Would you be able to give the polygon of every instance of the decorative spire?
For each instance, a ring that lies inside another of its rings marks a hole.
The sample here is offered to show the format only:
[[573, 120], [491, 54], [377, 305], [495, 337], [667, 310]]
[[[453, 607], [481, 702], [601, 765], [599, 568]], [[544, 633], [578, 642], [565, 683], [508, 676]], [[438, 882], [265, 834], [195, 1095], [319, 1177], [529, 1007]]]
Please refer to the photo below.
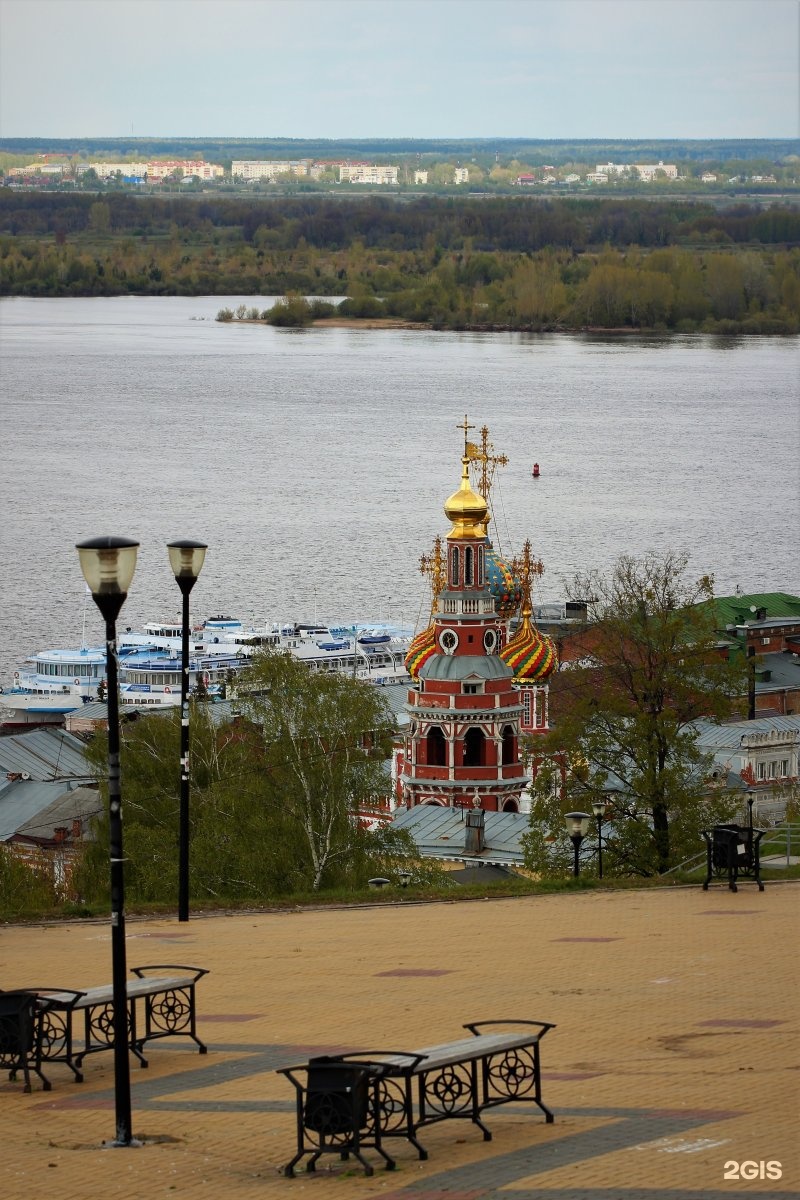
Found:
[[532, 559], [529, 539], [524, 546], [521, 558], [513, 560], [512, 570], [519, 579], [522, 595], [521, 624], [514, 636], [501, 652], [500, 657], [513, 671], [517, 683], [530, 682], [542, 683], [557, 669], [558, 661], [554, 643], [536, 629], [532, 621], [532, 576], [544, 574], [541, 561]]
[[454, 525], [447, 538], [484, 538], [488, 507], [486, 499], [472, 490], [469, 477], [469, 458], [466, 451], [467, 444], [467, 431], [471, 428], [465, 415], [463, 427], [465, 436], [465, 453], [462, 459], [462, 474], [460, 488], [448, 498], [444, 507], [445, 514]]
[[472, 463], [480, 463], [480, 477], [477, 483], [480, 494], [486, 498], [489, 511], [487, 515], [486, 526], [487, 532], [491, 517], [491, 493], [496, 467], [507, 465], [509, 460], [505, 454], [497, 455], [493, 453], [494, 447], [489, 440], [489, 428], [485, 425], [480, 429], [481, 441], [480, 445], [465, 440], [465, 453]]
[[431, 618], [438, 612], [438, 600], [446, 582], [446, 563], [441, 538], [438, 534], [434, 540], [433, 547], [430, 555], [422, 555], [420, 559], [420, 573], [430, 576], [432, 597], [431, 604]]

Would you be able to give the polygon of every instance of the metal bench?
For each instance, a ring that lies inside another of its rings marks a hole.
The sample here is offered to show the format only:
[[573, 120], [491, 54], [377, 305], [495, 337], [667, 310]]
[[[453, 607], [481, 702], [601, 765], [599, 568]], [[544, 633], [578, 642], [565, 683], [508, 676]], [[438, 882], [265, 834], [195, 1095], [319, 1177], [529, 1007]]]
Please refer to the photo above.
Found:
[[[471, 1036], [409, 1052], [385, 1051], [361, 1051], [330, 1057], [325, 1062], [338, 1065], [342, 1070], [363, 1069], [372, 1089], [372, 1119], [363, 1128], [370, 1140], [360, 1137], [360, 1147], [373, 1144], [387, 1160], [387, 1170], [394, 1165], [383, 1148], [383, 1141], [400, 1136], [412, 1143], [422, 1161], [429, 1156], [416, 1135], [419, 1128], [450, 1119], [467, 1119], [480, 1128], [487, 1142], [493, 1136], [480, 1117], [487, 1110], [507, 1103], [530, 1102], [539, 1107], [548, 1123], [554, 1122], [554, 1114], [544, 1104], [541, 1097], [540, 1040], [554, 1024], [524, 1020], [506, 1020], [465, 1024]], [[309, 1126], [304, 1122], [309, 1086], [300, 1084], [293, 1073], [310, 1071], [317, 1059], [303, 1066], [281, 1069], [297, 1087], [298, 1152], [284, 1171], [288, 1176], [305, 1152], [314, 1156], [307, 1169], [313, 1170], [318, 1154], [343, 1147], [333, 1144], [308, 1145]], [[352, 1139], [356, 1132], [350, 1128], [347, 1135]], [[342, 1148], [352, 1150], [350, 1143]]]
[[[208, 971], [202, 968], [174, 965], [153, 965], [133, 968], [136, 979], [127, 981], [129, 1047], [144, 1069], [149, 1065], [141, 1050], [147, 1042], [164, 1037], [183, 1036], [191, 1038], [199, 1047], [199, 1053], [206, 1054], [207, 1048], [196, 1035], [195, 985]], [[114, 1048], [113, 1007], [113, 985], [105, 985], [80, 991], [68, 989], [34, 989], [40, 1004], [39, 1022], [42, 1062], [63, 1062], [71, 1069], [78, 1083], [84, 1081], [80, 1066], [87, 1055]], [[84, 1017], [83, 1047], [75, 1054], [73, 1018], [79, 1011]], [[142, 1029], [138, 1001], [144, 1001], [144, 1028]], [[147, 972], [181, 972], [168, 975], [147, 975]]]

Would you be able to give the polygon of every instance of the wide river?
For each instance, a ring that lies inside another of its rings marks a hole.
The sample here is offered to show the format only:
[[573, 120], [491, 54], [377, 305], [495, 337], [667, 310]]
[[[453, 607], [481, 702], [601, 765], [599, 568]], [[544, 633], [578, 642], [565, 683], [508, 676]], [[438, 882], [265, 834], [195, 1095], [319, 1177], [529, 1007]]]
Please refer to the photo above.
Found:
[[193, 620], [221, 610], [248, 619], [385, 619], [412, 624], [427, 618], [428, 594], [418, 563], [436, 535], [449, 531], [442, 504], [459, 484], [463, 418], [488, 427], [496, 452], [509, 456], [493, 492], [495, 544], [504, 555], [518, 551], [526, 537], [546, 566], [536, 599], [563, 599], [566, 580], [580, 567], [610, 568], [619, 555], [685, 548], [693, 574], [714, 573], [718, 592], [781, 590], [798, 594], [798, 339], [489, 334], [335, 328], [287, 330], [215, 323], [217, 309], [241, 298], [5, 299], [1, 301], [3, 415], [0, 484], [0, 685], [27, 654], [47, 646], [78, 644], [101, 639], [100, 617], [86, 596], [74, 544], [85, 537], [118, 533], [141, 541], [138, 569], [120, 623], [132, 626], [179, 613], [180, 599], [164, 544], [179, 536], [208, 542], [207, 562], [192, 596]]

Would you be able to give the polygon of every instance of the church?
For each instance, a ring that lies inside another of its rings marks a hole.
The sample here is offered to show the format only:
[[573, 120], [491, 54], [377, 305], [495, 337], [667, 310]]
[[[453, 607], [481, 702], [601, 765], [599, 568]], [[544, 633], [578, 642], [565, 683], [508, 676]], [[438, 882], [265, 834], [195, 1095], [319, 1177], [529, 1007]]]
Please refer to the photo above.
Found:
[[522, 760], [520, 736], [548, 730], [547, 680], [558, 665], [554, 644], [537, 630], [532, 622], [531, 578], [542, 571], [541, 564], [532, 560], [528, 541], [521, 557], [509, 565], [495, 554], [488, 532], [491, 517], [488, 498], [472, 488], [469, 463], [489, 461], [485, 427], [482, 449], [467, 440], [468, 425], [465, 417], [460, 487], [445, 501], [444, 512], [451, 525], [444, 547], [437, 537], [432, 558], [421, 561], [431, 575], [433, 598], [430, 625], [413, 640], [405, 660], [411, 679], [406, 708], [410, 721], [398, 763], [398, 781], [403, 805], [410, 809], [423, 804], [497, 812], [520, 812], [529, 778]]

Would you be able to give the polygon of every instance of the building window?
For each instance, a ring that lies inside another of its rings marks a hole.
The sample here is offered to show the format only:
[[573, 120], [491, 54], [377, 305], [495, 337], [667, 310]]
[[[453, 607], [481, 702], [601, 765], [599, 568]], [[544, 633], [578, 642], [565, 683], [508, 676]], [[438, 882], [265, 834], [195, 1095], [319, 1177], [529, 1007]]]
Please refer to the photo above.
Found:
[[465, 562], [464, 570], [465, 580], [465, 586], [471, 586], [473, 583], [473, 565], [474, 553], [473, 548], [468, 546], [464, 550]]
[[759, 762], [757, 765], [757, 779], [762, 781], [766, 779], [766, 764], [763, 762]]
[[459, 585], [459, 551], [458, 547], [452, 547], [450, 555], [450, 585], [452, 589], [457, 589]]
[[502, 761], [503, 765], [512, 765], [516, 760], [517, 755], [516, 748], [516, 739], [512, 725], [508, 725], [503, 728], [502, 743]]
[[464, 738], [464, 756], [463, 760], [464, 766], [485, 766], [485, 737], [481, 729], [474, 727], [468, 730]]
[[779, 775], [782, 779], [788, 777], [789, 773], [789, 760], [781, 760], [779, 766]]
[[432, 726], [429, 731], [426, 738], [427, 748], [427, 764], [435, 766], [447, 766], [447, 744], [443, 731], [438, 726]]

